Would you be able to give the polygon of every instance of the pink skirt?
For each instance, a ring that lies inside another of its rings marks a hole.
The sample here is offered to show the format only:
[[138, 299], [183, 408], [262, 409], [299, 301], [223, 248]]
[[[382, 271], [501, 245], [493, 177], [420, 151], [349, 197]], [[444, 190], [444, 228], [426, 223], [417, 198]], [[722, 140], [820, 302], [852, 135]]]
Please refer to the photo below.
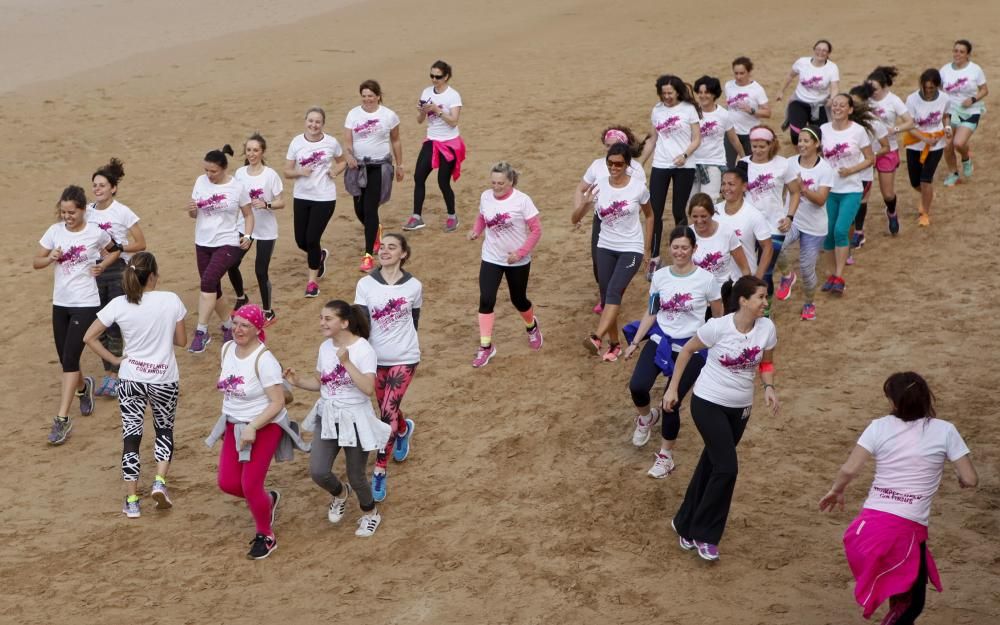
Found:
[[890, 173], [895, 171], [900, 166], [900, 158], [898, 149], [888, 152], [878, 157], [877, 157], [875, 165], [877, 172]]

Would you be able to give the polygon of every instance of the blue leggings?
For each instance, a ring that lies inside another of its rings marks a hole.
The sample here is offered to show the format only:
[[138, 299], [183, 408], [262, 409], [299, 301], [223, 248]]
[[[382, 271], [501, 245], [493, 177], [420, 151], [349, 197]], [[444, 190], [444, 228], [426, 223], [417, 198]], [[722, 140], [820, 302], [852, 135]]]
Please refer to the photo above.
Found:
[[849, 233], [861, 204], [863, 192], [839, 193], [830, 192], [828, 196], [826, 206], [828, 217], [828, 231], [823, 246], [825, 250], [832, 250], [836, 247], [849, 247]]

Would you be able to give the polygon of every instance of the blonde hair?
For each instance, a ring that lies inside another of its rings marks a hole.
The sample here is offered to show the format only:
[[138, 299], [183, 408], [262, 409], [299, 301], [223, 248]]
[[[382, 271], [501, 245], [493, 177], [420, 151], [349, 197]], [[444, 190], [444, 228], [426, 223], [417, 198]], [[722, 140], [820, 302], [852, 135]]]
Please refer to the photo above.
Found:
[[516, 186], [520, 175], [518, 171], [509, 163], [505, 161], [499, 161], [491, 169], [491, 173], [501, 173], [511, 182], [512, 186]]

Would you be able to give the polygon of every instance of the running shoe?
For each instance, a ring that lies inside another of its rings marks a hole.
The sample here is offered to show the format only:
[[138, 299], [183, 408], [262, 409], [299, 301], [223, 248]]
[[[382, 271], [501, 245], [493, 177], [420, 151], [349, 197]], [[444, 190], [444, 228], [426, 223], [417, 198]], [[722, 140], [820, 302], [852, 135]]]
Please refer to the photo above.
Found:
[[278, 505], [280, 501], [281, 497], [279, 492], [275, 490], [270, 490], [269, 495], [272, 501], [270, 520], [272, 527], [275, 522]]
[[709, 561], [717, 561], [720, 557], [718, 546], [713, 544], [703, 542], [695, 540], [696, 541], [692, 541], [697, 549], [698, 555], [703, 559]]
[[922, 227], [927, 227], [931, 224], [929, 214], [922, 212], [918, 218], [918, 225]]
[[52, 427], [46, 441], [51, 445], [60, 445], [64, 443], [68, 437], [74, 424], [70, 418], [61, 418], [57, 416], [54, 419]]
[[833, 286], [836, 281], [836, 276], [830, 275], [822, 286], [820, 291], [826, 292], [830, 292]]
[[244, 295], [237, 298], [233, 308], [234, 311], [237, 310], [243, 306], [249, 304], [249, 296]]
[[696, 548], [695, 540], [693, 541], [680, 535], [676, 528], [673, 520], [671, 520], [671, 527], [679, 537], [679, 545], [681, 549], [686, 551], [690, 551]]
[[277, 318], [276, 313], [272, 310], [264, 311], [264, 316], [265, 320], [264, 327], [266, 328], [272, 325], [277, 322]]
[[459, 219], [457, 215], [449, 215], [446, 220], [444, 228], [444, 232], [448, 233], [456, 231], [459, 225]]
[[604, 307], [602, 303], [599, 301], [593, 308], [592, 310], [594, 314], [601, 315], [603, 312]]
[[379, 526], [381, 521], [381, 517], [377, 511], [378, 510], [373, 510], [365, 514], [358, 520], [358, 527], [355, 533], [356, 536], [363, 537], [369, 537], [373, 535]]
[[654, 463], [647, 473], [648, 476], [658, 479], [662, 479], [668, 476], [674, 469], [676, 467], [671, 454], [664, 454], [660, 451], [656, 456]]
[[900, 601], [896, 601], [894, 596], [890, 602], [890, 608], [879, 625], [897, 625], [900, 618], [909, 608], [911, 604], [910, 598], [908, 597]]
[[653, 258], [648, 261], [646, 267], [645, 276], [647, 281], [651, 281], [653, 275], [659, 267], [659, 258]]
[[967, 178], [972, 176], [974, 169], [971, 157], [968, 159], [962, 161], [962, 174]]
[[373, 256], [366, 253], [361, 262], [359, 267], [359, 271], [367, 273], [373, 270], [375, 265]]
[[172, 508], [172, 503], [165, 482], [159, 479], [155, 479], [151, 491], [151, 497], [156, 503], [156, 509], [162, 510]]
[[850, 246], [854, 248], [860, 248], [865, 244], [866, 240], [864, 232], [860, 230], [856, 230], [852, 238]]
[[94, 393], [96, 397], [114, 397], [118, 394], [116, 393], [117, 385], [117, 378], [108, 375], [104, 375], [102, 379], [101, 383], [97, 388]]
[[261, 534], [256, 534], [254, 539], [250, 541], [251, 547], [247, 554], [248, 559], [259, 560], [268, 557], [277, 547], [276, 540], [272, 537]]
[[405, 231], [413, 231], [421, 229], [425, 227], [426, 225], [421, 216], [414, 214], [408, 220], [401, 228]]
[[620, 343], [610, 343], [607, 351], [603, 354], [602, 359], [605, 362], [617, 362], [622, 351]]
[[791, 296], [791, 290], [797, 280], [797, 275], [794, 271], [787, 276], [783, 276], [780, 280], [779, 286], [775, 294], [778, 299], [784, 301], [788, 300]]
[[592, 334], [583, 340], [584, 347], [594, 355], [599, 355], [603, 345], [601, 340], [596, 335]]
[[122, 512], [129, 519], [140, 518], [141, 514], [139, 499], [138, 497], [131, 501], [130, 502], [130, 497], [126, 497], [123, 506]]
[[187, 351], [194, 353], [200, 353], [204, 352], [211, 341], [211, 338], [207, 331], [196, 330], [191, 344]]
[[809, 303], [803, 305], [801, 316], [801, 320], [816, 320], [816, 308], [814, 304]]
[[328, 249], [324, 248], [321, 250], [320, 261], [320, 265], [318, 269], [317, 278], [321, 278], [325, 276], [326, 270], [326, 264], [329, 254]]
[[842, 277], [836, 277], [834, 282], [830, 290], [831, 294], [838, 295], [843, 295], [846, 288], [846, 283]]
[[661, 415], [659, 409], [655, 408], [651, 408], [648, 422], [644, 423], [640, 414], [634, 417], [635, 428], [632, 437], [632, 444], [636, 447], [642, 447], [649, 441], [652, 427], [659, 421]]
[[406, 426], [406, 432], [401, 436], [396, 436], [393, 453], [393, 459], [397, 462], [402, 462], [407, 459], [410, 449], [410, 444], [415, 426], [413, 420], [408, 418], [404, 419]]
[[371, 486], [374, 502], [380, 502], [384, 500], [387, 494], [387, 473], [381, 473], [373, 472]]
[[373, 254], [377, 254], [379, 252], [381, 245], [382, 231], [383, 233], [381, 224], [379, 224], [374, 242], [373, 243]]
[[93, 413], [94, 405], [94, 396], [95, 382], [92, 376], [83, 376], [84, 389], [76, 391], [76, 395], [79, 400], [80, 408], [80, 412], [82, 416], [88, 416]]
[[943, 186], [948, 187], [952, 187], [956, 185], [960, 180], [958, 172], [953, 172], [944, 179]]
[[853, 255], [853, 249], [849, 249], [849, 253], [848, 257], [846, 261], [846, 264], [850, 266], [854, 265], [856, 261]]
[[534, 319], [534, 327], [527, 330], [529, 347], [533, 350], [537, 351], [540, 350], [543, 344], [543, 336], [541, 332], [537, 317]]
[[888, 226], [890, 234], [894, 236], [899, 233], [899, 222], [897, 214], [894, 212], [889, 212], [887, 209], [886, 214], [888, 221]]
[[330, 523], [338, 524], [346, 512], [347, 501], [351, 494], [352, 490], [349, 484], [344, 482], [342, 496], [334, 497], [328, 509], [328, 519]]
[[225, 325], [220, 326], [220, 330], [222, 334], [223, 342], [226, 343], [232, 341], [233, 339], [232, 327], [231, 326], [227, 328]]
[[317, 283], [311, 280], [307, 285], [305, 292], [305, 297], [309, 298], [313, 298], [318, 297], [319, 293], [319, 288]]
[[495, 346], [491, 344], [490, 346], [480, 346], [472, 362], [472, 366], [475, 368], [481, 368], [488, 364], [491, 359], [496, 355], [496, 350]]

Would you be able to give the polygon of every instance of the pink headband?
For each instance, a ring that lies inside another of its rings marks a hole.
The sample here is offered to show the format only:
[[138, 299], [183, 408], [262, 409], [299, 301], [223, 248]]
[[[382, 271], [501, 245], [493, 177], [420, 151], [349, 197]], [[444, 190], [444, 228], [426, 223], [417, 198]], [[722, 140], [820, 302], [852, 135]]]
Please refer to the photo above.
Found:
[[767, 128], [762, 127], [758, 127], [751, 130], [749, 137], [751, 141], [757, 140], [761, 140], [769, 142], [774, 141], [775, 137], [772, 131]]
[[240, 317], [250, 322], [258, 331], [257, 337], [261, 343], [265, 342], [265, 333], [263, 329], [265, 322], [264, 314], [262, 310], [259, 306], [252, 304], [248, 304], [241, 307], [233, 313], [232, 317]]
[[622, 131], [617, 129], [610, 129], [605, 133], [604, 138], [604, 142], [607, 143], [610, 139], [614, 141], [614, 143], [628, 143], [628, 138], [626, 134]]

